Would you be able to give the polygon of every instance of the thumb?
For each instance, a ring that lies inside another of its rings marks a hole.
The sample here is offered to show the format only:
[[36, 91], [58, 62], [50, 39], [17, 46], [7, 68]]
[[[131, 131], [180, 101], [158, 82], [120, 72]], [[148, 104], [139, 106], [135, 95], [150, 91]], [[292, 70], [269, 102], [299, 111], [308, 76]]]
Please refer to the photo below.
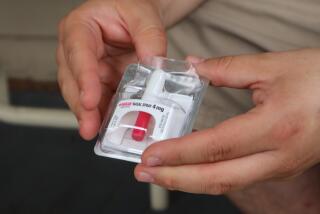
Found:
[[226, 57], [207, 59], [202, 62], [195, 64], [195, 66], [199, 74], [209, 79], [213, 85], [218, 86], [224, 87], [241, 88], [249, 88], [250, 86], [263, 80], [267, 72], [263, 72], [269, 67], [265, 65], [267, 63], [264, 59], [263, 54], [257, 54], [255, 55], [226, 56]]
[[129, 0], [124, 3], [119, 5], [118, 9], [121, 15], [127, 26], [127, 30], [131, 37], [135, 47], [137, 54], [140, 59], [150, 56], [165, 56], [166, 54], [167, 43], [166, 39], [165, 28], [162, 22], [160, 15], [159, 9], [148, 0], [144, 0], [136, 1]]

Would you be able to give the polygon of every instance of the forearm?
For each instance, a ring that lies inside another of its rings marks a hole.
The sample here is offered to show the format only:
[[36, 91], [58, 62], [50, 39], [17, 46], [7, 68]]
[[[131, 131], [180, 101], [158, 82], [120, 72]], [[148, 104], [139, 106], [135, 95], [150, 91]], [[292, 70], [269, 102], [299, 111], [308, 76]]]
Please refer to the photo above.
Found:
[[201, 3], [205, 1], [206, 0], [157, 0], [153, 0], [153, 1], [157, 6], [159, 9], [164, 23], [166, 27], [169, 27], [173, 25], [179, 21], [199, 6]]

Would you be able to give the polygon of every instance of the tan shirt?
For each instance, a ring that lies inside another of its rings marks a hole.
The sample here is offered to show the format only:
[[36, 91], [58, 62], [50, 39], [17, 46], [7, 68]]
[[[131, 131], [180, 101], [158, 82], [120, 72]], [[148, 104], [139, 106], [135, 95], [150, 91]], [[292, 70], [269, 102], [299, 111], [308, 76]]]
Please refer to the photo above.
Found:
[[[184, 58], [188, 54], [192, 54], [204, 57], [215, 57], [219, 56], [261, 52], [268, 51], [281, 51], [300, 48], [313, 47], [320, 47], [320, 0], [208, 0], [185, 19], [170, 30], [168, 34], [170, 46], [169, 53], [172, 57]], [[205, 99], [196, 124], [196, 128], [202, 128], [209, 127], [224, 119], [247, 110], [251, 107], [250, 98], [250, 94], [245, 90], [216, 89], [210, 88]]]

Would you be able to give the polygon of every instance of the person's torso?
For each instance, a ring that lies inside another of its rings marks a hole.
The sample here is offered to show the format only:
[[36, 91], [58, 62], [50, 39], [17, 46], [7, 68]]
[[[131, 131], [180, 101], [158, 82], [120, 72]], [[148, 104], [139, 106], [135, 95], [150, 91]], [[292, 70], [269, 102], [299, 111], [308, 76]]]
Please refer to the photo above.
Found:
[[183, 21], [172, 29], [172, 33], [169, 33], [169, 39], [174, 42], [176, 47], [183, 52], [185, 48], [188, 53], [193, 52], [207, 57], [231, 54], [236, 54], [265, 51], [278, 51], [301, 48], [314, 47], [320, 47], [320, 0], [218, 0], [208, 0]]

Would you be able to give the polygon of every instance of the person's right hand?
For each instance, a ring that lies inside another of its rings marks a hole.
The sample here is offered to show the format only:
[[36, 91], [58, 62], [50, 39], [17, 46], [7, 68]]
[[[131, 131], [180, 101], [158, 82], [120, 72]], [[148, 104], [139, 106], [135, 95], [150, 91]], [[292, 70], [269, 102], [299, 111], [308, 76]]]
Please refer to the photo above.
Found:
[[81, 136], [85, 139], [89, 140], [96, 136], [100, 126], [103, 115], [114, 92], [121, 76], [121, 72], [128, 63], [150, 56], [166, 54], [166, 39], [164, 26], [161, 20], [158, 7], [153, 1], [147, 0], [94, 0], [86, 2], [82, 5], [74, 10], [62, 20], [59, 26], [59, 44], [57, 52], [57, 62], [59, 67], [58, 76], [58, 80], [63, 96], [70, 108], [76, 115], [79, 125], [79, 131]]

